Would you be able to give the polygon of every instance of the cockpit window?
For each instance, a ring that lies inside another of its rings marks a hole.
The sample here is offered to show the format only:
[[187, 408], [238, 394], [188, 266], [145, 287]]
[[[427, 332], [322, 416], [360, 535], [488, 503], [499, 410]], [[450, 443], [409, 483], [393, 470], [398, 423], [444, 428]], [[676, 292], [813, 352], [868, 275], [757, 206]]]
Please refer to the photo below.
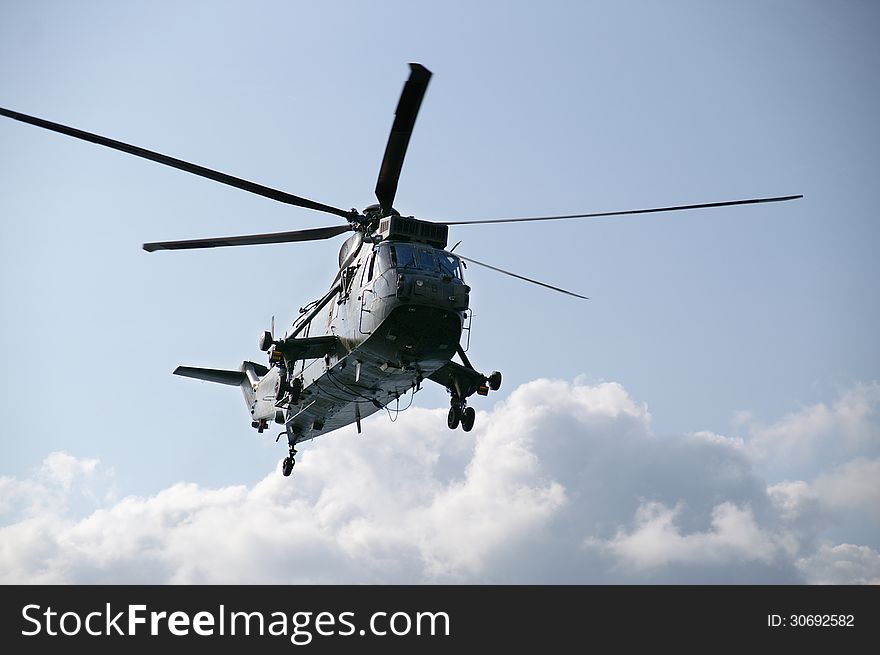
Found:
[[375, 252], [370, 255], [366, 268], [365, 272], [366, 276], [366, 281], [368, 282], [372, 281], [374, 272], [376, 254]]
[[419, 268], [418, 250], [411, 245], [403, 243], [398, 243], [393, 245], [394, 261], [395, 265], [399, 268]]
[[438, 267], [433, 252], [429, 250], [419, 250], [420, 269], [431, 272], [438, 272]]
[[442, 274], [462, 279], [459, 259], [453, 255], [446, 253], [438, 253], [438, 260]]
[[378, 247], [375, 252], [376, 260], [374, 264], [375, 275], [378, 276], [382, 274], [392, 266], [391, 255], [391, 249], [386, 243]]
[[[438, 273], [462, 280], [461, 263], [458, 257], [445, 252], [427, 247], [419, 247], [413, 244], [405, 243], [395, 243], [391, 249], [394, 265], [398, 268], [415, 268], [427, 272]], [[379, 253], [380, 261], [382, 256], [382, 249]]]

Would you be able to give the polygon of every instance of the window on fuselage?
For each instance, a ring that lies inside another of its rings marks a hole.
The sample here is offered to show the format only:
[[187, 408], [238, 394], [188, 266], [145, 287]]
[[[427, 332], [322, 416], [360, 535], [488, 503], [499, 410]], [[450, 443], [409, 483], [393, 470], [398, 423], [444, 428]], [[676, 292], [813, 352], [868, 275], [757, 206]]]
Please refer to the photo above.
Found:
[[419, 256], [420, 268], [425, 271], [433, 272], [437, 272], [439, 271], [433, 250], [421, 249], [419, 251]]
[[361, 286], [365, 285], [368, 281], [368, 271], [371, 263], [374, 258], [375, 254], [371, 252], [367, 257], [362, 268], [361, 273]]
[[404, 243], [397, 243], [392, 246], [393, 260], [394, 265], [398, 268], [419, 268], [418, 250], [410, 244]]
[[[399, 269], [416, 269], [431, 273], [441, 273], [461, 277], [456, 271], [458, 264], [457, 258], [445, 255], [428, 246], [419, 246], [407, 243], [395, 243], [392, 247], [394, 265]], [[451, 257], [451, 260], [446, 259]]]
[[443, 252], [438, 252], [438, 261], [441, 273], [461, 280], [463, 279], [461, 271], [460, 261], [456, 256]]
[[372, 281], [374, 275], [374, 271], [376, 256], [375, 252], [370, 256], [367, 268], [367, 282]]
[[390, 245], [382, 244], [374, 252], [375, 260], [373, 264], [376, 277], [380, 276], [392, 266], [391, 251]]

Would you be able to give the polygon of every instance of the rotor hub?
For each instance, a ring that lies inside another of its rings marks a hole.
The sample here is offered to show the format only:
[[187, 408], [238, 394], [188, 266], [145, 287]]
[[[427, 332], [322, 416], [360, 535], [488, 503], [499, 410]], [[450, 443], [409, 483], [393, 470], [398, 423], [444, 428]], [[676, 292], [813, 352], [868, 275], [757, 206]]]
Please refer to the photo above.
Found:
[[367, 232], [371, 233], [378, 230], [381, 219], [390, 216], [400, 216], [399, 212], [393, 208], [386, 212], [379, 203], [372, 204], [363, 209], [363, 213], [359, 216], [363, 219], [360, 223], [365, 227]]
[[378, 204], [372, 204], [363, 209], [363, 215], [372, 219], [380, 219], [390, 215], [400, 216], [400, 213], [393, 207], [387, 212], [382, 209], [381, 205], [377, 203]]

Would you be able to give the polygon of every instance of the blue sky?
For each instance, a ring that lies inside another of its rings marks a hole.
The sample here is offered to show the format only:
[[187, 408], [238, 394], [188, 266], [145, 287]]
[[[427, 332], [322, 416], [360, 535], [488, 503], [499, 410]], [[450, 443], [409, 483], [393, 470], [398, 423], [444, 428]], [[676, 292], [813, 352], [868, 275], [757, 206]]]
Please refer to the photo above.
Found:
[[[402, 213], [439, 221], [600, 211], [803, 193], [799, 202], [673, 214], [541, 224], [453, 228], [465, 255], [591, 296], [583, 302], [471, 267], [474, 328], [469, 355], [477, 367], [506, 375], [501, 393], [475, 403], [482, 420], [504, 424], [504, 408], [528, 407], [527, 385], [548, 377], [600, 395], [606, 382], [624, 390], [615, 402], [645, 409], [650, 438], [675, 440], [699, 432], [745, 443], [751, 475], [767, 487], [802, 480], [815, 496], [838, 478], [871, 472], [878, 449], [875, 382], [880, 371], [876, 189], [880, 142], [876, 37], [880, 13], [873, 2], [709, 2], [361, 3], [108, 2], [0, 4], [0, 105], [96, 132], [337, 206], [368, 206], [408, 62], [419, 61], [434, 72], [413, 136], [395, 204]], [[146, 254], [142, 242], [333, 225], [335, 218], [293, 208], [132, 157], [5, 119], [0, 122], [0, 245], [3, 362], [1, 476], [24, 488], [47, 476], [102, 473], [100, 490], [76, 497], [62, 483], [64, 514], [73, 529], [96, 508], [110, 511], [130, 493], [149, 500], [183, 482], [204, 490], [259, 489], [285, 450], [251, 430], [238, 391], [170, 376], [177, 364], [231, 368], [260, 356], [256, 340], [273, 315], [283, 325], [332, 281], [339, 242]], [[688, 490], [675, 495], [662, 485], [643, 505], [621, 502], [621, 513], [582, 535], [610, 558], [644, 527], [674, 516], [682, 535], [716, 534], [710, 506], [686, 530]], [[880, 549], [876, 513], [866, 521], [843, 522], [797, 557], [816, 557], [838, 545]], [[462, 467], [424, 480], [428, 486], [466, 478], [479, 459], [457, 459], [439, 445], [435, 455]], [[849, 407], [861, 418], [845, 452], [829, 467], [816, 455], [843, 439]], [[397, 579], [433, 579], [456, 565], [420, 550], [416, 560], [447, 563], [402, 571]], [[378, 414], [364, 425], [380, 444], [404, 429]], [[447, 405], [443, 389], [425, 389], [414, 402], [426, 411]], [[720, 516], [743, 518], [747, 500], [719, 495]], [[818, 415], [824, 437], [781, 438]], [[346, 433], [306, 446], [344, 457]], [[766, 445], [770, 434], [807, 452], [796, 467], [793, 454]], [[565, 416], [547, 419], [549, 432], [564, 430]], [[476, 579], [507, 581], [502, 570]], [[755, 524], [768, 533], [751, 498]], [[550, 482], [544, 507], [556, 507]], [[477, 429], [472, 446], [489, 439]], [[336, 482], [328, 466], [323, 485]]]

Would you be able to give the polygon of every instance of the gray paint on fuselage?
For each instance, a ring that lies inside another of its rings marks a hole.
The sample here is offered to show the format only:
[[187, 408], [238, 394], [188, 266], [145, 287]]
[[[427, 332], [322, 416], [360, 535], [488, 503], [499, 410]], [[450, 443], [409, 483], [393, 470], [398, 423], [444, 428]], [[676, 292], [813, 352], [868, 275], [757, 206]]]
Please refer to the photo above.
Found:
[[[347, 269], [342, 269], [343, 283], [341, 291], [300, 335], [317, 337], [316, 330], [339, 338], [339, 350], [320, 359], [295, 362], [294, 372], [303, 378], [303, 391], [299, 401], [285, 412], [286, 428], [292, 441], [301, 442], [355, 422], [359, 412], [361, 420], [390, 404], [448, 362], [455, 352], [461, 336], [469, 290], [460, 277], [422, 268], [398, 268], [392, 264], [389, 250], [378, 256], [379, 248], [390, 249], [396, 242], [362, 243]], [[449, 256], [448, 252], [420, 243], [409, 244], [426, 256]], [[369, 268], [375, 251], [372, 279]]]

